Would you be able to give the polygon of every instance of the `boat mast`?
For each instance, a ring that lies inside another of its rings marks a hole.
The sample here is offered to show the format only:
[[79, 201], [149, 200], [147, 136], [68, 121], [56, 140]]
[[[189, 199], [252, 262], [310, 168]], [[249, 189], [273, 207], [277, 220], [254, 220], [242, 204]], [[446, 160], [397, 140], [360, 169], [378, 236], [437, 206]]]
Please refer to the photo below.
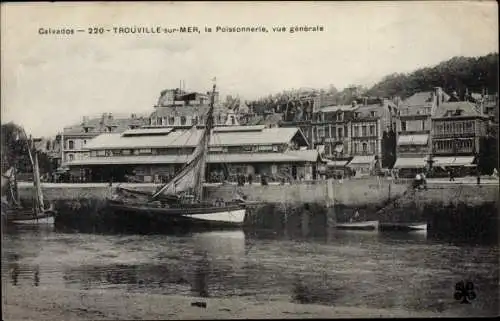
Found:
[[198, 201], [202, 201], [203, 197], [203, 182], [205, 177], [206, 167], [206, 161], [209, 143], [212, 132], [213, 126], [213, 114], [215, 99], [216, 86], [214, 77], [214, 81], [209, 110], [207, 113], [205, 127], [200, 143], [202, 148], [201, 155], [201, 159], [198, 166], [196, 176], [195, 175], [194, 194]]

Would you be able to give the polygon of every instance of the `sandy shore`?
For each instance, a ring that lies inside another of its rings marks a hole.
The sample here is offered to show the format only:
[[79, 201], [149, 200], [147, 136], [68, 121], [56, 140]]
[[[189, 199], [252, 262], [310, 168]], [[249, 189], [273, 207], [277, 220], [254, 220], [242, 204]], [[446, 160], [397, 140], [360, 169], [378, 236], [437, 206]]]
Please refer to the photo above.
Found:
[[[279, 298], [265, 302], [258, 302], [249, 298], [227, 299], [212, 298], [204, 299], [191, 297], [164, 295], [132, 294], [123, 293], [116, 291], [100, 291], [96, 290], [86, 291], [46, 288], [20, 288], [7, 285], [3, 288], [2, 305], [3, 320], [71, 320], [136, 319], [209, 319], [254, 318], [258, 319], [269, 318], [340, 318], [379, 317], [433, 317], [446, 315], [438, 313], [417, 313], [401, 310], [354, 308], [350, 307], [333, 307], [317, 305], [305, 305], [286, 302], [286, 298]], [[192, 302], [206, 302], [206, 308], [191, 306]]]

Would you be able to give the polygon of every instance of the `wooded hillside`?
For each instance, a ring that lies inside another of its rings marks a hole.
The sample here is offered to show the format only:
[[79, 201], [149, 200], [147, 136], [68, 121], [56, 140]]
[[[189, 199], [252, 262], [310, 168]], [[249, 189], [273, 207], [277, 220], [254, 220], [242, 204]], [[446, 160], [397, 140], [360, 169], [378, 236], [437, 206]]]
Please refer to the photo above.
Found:
[[485, 56], [477, 57], [456, 57], [432, 67], [422, 68], [408, 74], [396, 73], [385, 77], [366, 92], [365, 94], [369, 96], [394, 97], [397, 96], [404, 98], [408, 97], [417, 92], [430, 90], [434, 87], [442, 87], [444, 91], [450, 93], [454, 91], [461, 95], [468, 89], [469, 92], [476, 92], [481, 93], [483, 89], [487, 89], [489, 94], [498, 92], [498, 53], [493, 53]]

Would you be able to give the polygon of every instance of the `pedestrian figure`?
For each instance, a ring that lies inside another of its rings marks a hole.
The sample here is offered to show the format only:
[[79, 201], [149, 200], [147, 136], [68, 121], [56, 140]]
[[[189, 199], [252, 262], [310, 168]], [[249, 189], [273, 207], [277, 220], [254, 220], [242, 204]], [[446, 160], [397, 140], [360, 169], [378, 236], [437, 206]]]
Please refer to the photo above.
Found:
[[449, 171], [449, 179], [450, 177], [449, 181], [452, 182], [450, 181], [455, 181], [454, 176], [453, 170], [451, 168]]

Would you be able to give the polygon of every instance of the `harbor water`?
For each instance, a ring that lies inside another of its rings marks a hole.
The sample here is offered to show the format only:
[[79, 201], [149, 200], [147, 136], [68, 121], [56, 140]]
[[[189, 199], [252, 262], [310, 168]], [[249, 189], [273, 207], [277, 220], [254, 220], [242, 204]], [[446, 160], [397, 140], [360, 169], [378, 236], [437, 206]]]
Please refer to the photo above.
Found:
[[[4, 229], [2, 243], [2, 282], [29, 292], [34, 287], [49, 286], [56, 289], [119, 291], [130, 293], [163, 294], [209, 297], [246, 297], [256, 301], [279, 300], [306, 304], [310, 303], [333, 306], [377, 308], [395, 308], [414, 311], [449, 312], [458, 316], [493, 316], [498, 314], [498, 299], [499, 287], [498, 268], [499, 248], [497, 244], [485, 242], [479, 243], [429, 239], [425, 233], [383, 233], [377, 232], [331, 231], [327, 233], [309, 233], [310, 237], [302, 237], [299, 233], [283, 233], [234, 230], [173, 234], [90, 233], [50, 226], [23, 226]], [[455, 284], [463, 279], [473, 281], [477, 297], [468, 304], [462, 304], [454, 298]]]

